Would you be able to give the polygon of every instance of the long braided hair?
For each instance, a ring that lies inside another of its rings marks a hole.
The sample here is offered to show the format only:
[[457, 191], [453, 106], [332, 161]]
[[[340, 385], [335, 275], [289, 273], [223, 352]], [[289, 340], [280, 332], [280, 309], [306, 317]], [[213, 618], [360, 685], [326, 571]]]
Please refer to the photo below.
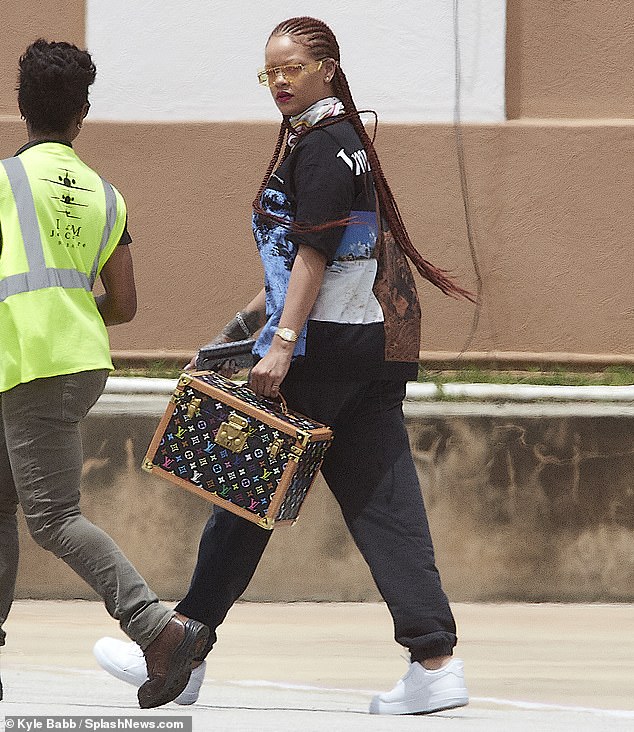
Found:
[[[439, 269], [423, 258], [411, 242], [395, 199], [384, 174], [372, 140], [367, 133], [354, 101], [345, 75], [340, 65], [340, 52], [337, 40], [331, 29], [323, 21], [310, 17], [302, 16], [286, 20], [276, 26], [269, 37], [284, 35], [293, 36], [295, 41], [308, 49], [314, 59], [331, 58], [337, 62], [332, 84], [333, 92], [343, 103], [345, 114], [334, 120], [328, 120], [309, 129], [301, 134], [309, 134], [312, 130], [348, 118], [361, 140], [369, 160], [381, 213], [397, 244], [412, 262], [421, 275], [447, 295], [474, 301], [472, 294], [455, 283], [448, 275], [446, 270]], [[290, 151], [286, 143], [289, 133], [293, 131], [287, 116], [283, 116], [274, 152], [253, 204], [254, 210], [261, 215], [278, 220], [262, 208], [261, 197], [276, 166], [284, 160]], [[291, 224], [295, 230], [316, 230], [340, 225], [346, 221], [336, 221], [318, 226], [308, 227], [298, 222]], [[280, 224], [289, 226], [287, 220], [279, 219]]]

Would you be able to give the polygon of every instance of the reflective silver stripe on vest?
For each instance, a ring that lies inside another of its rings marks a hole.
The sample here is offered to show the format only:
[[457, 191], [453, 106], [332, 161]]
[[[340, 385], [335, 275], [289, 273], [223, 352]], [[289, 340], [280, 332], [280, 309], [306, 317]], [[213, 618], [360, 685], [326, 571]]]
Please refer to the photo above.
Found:
[[91, 288], [88, 277], [84, 273], [71, 269], [60, 269], [47, 268], [38, 272], [21, 273], [8, 276], [0, 281], [0, 302], [13, 295], [54, 287], [60, 287], [72, 289], [80, 288], [90, 292]]
[[116, 222], [117, 212], [117, 204], [116, 195], [111, 185], [102, 179], [106, 203], [106, 219], [99, 249], [92, 266], [90, 277], [78, 270], [70, 269], [47, 268], [45, 264], [44, 251], [32, 192], [25, 169], [19, 158], [15, 157], [0, 161], [6, 170], [16, 205], [20, 227], [24, 243], [29, 272], [12, 275], [0, 280], [0, 302], [12, 295], [54, 287], [74, 289], [80, 288], [90, 292], [96, 279], [100, 257], [107, 244]]
[[106, 219], [99, 249], [92, 266], [90, 277], [91, 289], [94, 284], [97, 274], [100, 257], [108, 242], [110, 236], [115, 225], [117, 216], [117, 202], [115, 193], [110, 183], [104, 179], [101, 178], [104, 190], [106, 205]]
[[44, 253], [40, 235], [40, 231], [31, 188], [23, 165], [17, 156], [1, 161], [6, 171], [16, 204], [20, 226], [25, 246], [29, 270], [34, 273], [45, 269]]

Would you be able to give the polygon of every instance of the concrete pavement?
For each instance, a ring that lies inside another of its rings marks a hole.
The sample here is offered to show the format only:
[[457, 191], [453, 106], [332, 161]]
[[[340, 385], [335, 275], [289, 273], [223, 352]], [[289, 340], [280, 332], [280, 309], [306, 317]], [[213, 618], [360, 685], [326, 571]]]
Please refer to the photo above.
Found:
[[0, 658], [5, 695], [0, 707], [0, 722], [10, 715], [165, 717], [192, 717], [194, 732], [342, 731], [453, 730], [465, 731], [634, 730], [634, 606], [628, 605], [491, 604], [454, 604], [460, 637], [457, 655], [464, 659], [471, 702], [468, 707], [425, 717], [377, 717], [366, 714], [372, 693], [389, 688], [407, 669], [399, 648], [391, 639], [391, 622], [384, 605], [372, 603], [309, 603], [275, 604], [238, 603], [231, 611], [210, 662], [198, 704], [189, 708], [169, 704], [157, 710], [139, 710], [134, 689], [100, 671], [91, 653], [93, 643], [102, 635], [124, 637], [99, 603], [86, 601], [17, 601], [5, 626], [8, 636]]

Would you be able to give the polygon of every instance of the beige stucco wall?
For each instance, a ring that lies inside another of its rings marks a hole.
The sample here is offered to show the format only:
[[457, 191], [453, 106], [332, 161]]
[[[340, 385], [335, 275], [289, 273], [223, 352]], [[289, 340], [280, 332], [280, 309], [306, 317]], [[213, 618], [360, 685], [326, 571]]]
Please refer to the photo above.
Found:
[[634, 118], [632, 87], [634, 80], [634, 27], [632, 3], [628, 0], [508, 0], [507, 5], [507, 60], [506, 69], [507, 117], [512, 118], [526, 117], [601, 118]]
[[[465, 156], [476, 248], [484, 284], [483, 310], [472, 350], [627, 354], [634, 351], [634, 305], [631, 287], [634, 258], [631, 236], [634, 220], [630, 198], [634, 138], [631, 125], [510, 123], [489, 126], [475, 125], [464, 128]], [[250, 230], [250, 205], [275, 140], [275, 125], [241, 123], [159, 124], [87, 123], [75, 146], [80, 155], [118, 186], [127, 198], [141, 308], [134, 323], [110, 330], [114, 350], [193, 349], [210, 338], [261, 286], [261, 269]], [[431, 261], [454, 271], [464, 285], [476, 287], [466, 234], [453, 129], [444, 125], [384, 125], [379, 129], [378, 149], [414, 242]], [[473, 306], [447, 298], [425, 283], [420, 288], [424, 311], [422, 349], [434, 351], [461, 350], [470, 328]], [[11, 154], [25, 137], [17, 119], [0, 123], [3, 154]]]
[[19, 57], [29, 43], [40, 37], [58, 41], [64, 40], [82, 46], [85, 42], [84, 0], [48, 0], [44, 2], [37, 0], [3, 0], [0, 13], [0, 115], [8, 115], [17, 114], [17, 107], [15, 90], [17, 79], [17, 66]]
[[[633, 218], [630, 198], [634, 141], [632, 118], [632, 27], [629, 3], [611, 0], [605, 2], [516, 0], [508, 4], [507, 99], [510, 116], [525, 119], [502, 124], [475, 124], [464, 127], [465, 159], [476, 251], [483, 278], [483, 306], [478, 330], [470, 345], [470, 351], [593, 354], [615, 356], [634, 353], [634, 304], [630, 293], [634, 256], [631, 240]], [[274, 143], [275, 125], [252, 123], [88, 123], [75, 145], [81, 156], [119, 187], [128, 201], [141, 308], [135, 322], [111, 330], [113, 350], [190, 350], [208, 339], [261, 285], [261, 270], [249, 228], [250, 204]], [[380, 125], [377, 147], [414, 242], [429, 260], [452, 270], [464, 285], [476, 287], [468, 246], [458, 172], [454, 130], [443, 124]], [[15, 70], [19, 52], [38, 35], [84, 43], [84, 2], [42, 4], [29, 0], [4, 6], [0, 58], [0, 155], [10, 155], [26, 139], [15, 105]], [[425, 351], [458, 351], [464, 346], [473, 319], [473, 306], [448, 299], [423, 282], [420, 288], [424, 312], [422, 347]], [[602, 117], [598, 120], [527, 119], [527, 117]]]

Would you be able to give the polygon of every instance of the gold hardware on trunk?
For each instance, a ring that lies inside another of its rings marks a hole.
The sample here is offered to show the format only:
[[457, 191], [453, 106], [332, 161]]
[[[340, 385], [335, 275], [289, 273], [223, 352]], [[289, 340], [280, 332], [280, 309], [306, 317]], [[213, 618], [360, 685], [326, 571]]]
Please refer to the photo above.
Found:
[[290, 449], [289, 460], [299, 463], [304, 450], [301, 446], [293, 445]]
[[234, 452], [240, 452], [245, 446], [248, 435], [247, 429], [249, 424], [247, 419], [235, 413], [231, 413], [227, 422], [223, 422], [220, 426], [215, 438], [216, 443]]
[[193, 398], [188, 402], [186, 393], [177, 390], [171, 397], [170, 401], [178, 406], [186, 406], [185, 414], [190, 419], [192, 419], [200, 412], [201, 398]]
[[284, 444], [282, 438], [276, 438], [269, 446], [267, 451], [271, 459], [275, 459], [278, 455], [280, 450]]
[[189, 403], [187, 407], [187, 416], [191, 419], [193, 419], [195, 415], [199, 413], [200, 409], [201, 399], [199, 398], [193, 398]]
[[142, 468], [142, 469], [148, 472], [151, 472], [154, 466], [154, 465], [151, 460], [147, 459], [143, 461]]

